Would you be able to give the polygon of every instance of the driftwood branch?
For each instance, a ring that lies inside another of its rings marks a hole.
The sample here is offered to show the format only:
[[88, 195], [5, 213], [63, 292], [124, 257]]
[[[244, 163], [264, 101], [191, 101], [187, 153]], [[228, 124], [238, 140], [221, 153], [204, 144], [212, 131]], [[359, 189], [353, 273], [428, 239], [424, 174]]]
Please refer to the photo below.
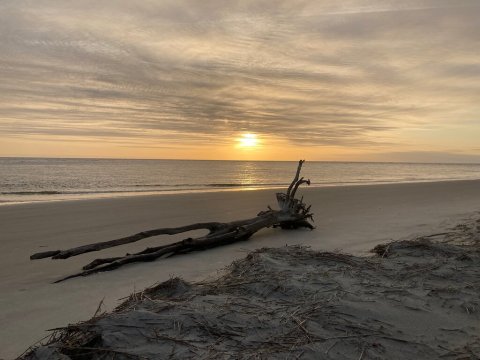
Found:
[[50, 257], [54, 259], [65, 259], [69, 257], [135, 242], [149, 237], [161, 235], [172, 235], [200, 229], [209, 230], [208, 234], [195, 238], [188, 238], [181, 241], [156, 247], [149, 248], [134, 254], [127, 254], [121, 257], [103, 258], [97, 259], [83, 267], [83, 271], [63, 278], [55, 282], [60, 282], [74, 277], [85, 276], [99, 272], [112, 270], [129, 263], [144, 261], [152, 261], [159, 258], [164, 258], [196, 251], [203, 250], [232, 243], [249, 239], [255, 233], [263, 228], [274, 227], [280, 227], [284, 229], [294, 229], [304, 227], [311, 229], [315, 228], [309, 221], [313, 221], [313, 215], [310, 211], [311, 206], [307, 206], [303, 201], [295, 198], [298, 188], [303, 184], [310, 185], [310, 181], [299, 177], [304, 160], [299, 160], [296, 175], [285, 193], [276, 193], [279, 210], [274, 210], [269, 207], [253, 218], [225, 223], [213, 222], [199, 223], [173, 228], [162, 228], [145, 231], [129, 236], [113, 240], [85, 245], [70, 249], [50, 251], [33, 254], [30, 258], [34, 260]]
[[200, 223], [174, 228], [163, 228], [144, 231], [133, 235], [118, 239], [102, 242], [90, 244], [66, 250], [49, 251], [33, 254], [29, 259], [40, 259], [50, 257], [54, 259], [64, 259], [81, 254], [89, 252], [102, 250], [108, 248], [122, 245], [135, 242], [150, 237], [161, 235], [173, 235], [194, 230], [203, 229], [207, 229], [212, 232], [220, 228], [223, 225], [220, 223], [210, 222], [208, 223]]
[[298, 181], [300, 175], [301, 169], [305, 160], [300, 160], [297, 169], [296, 174], [293, 180], [289, 186], [286, 193], [286, 196], [289, 197], [291, 196], [291, 191], [293, 187], [294, 186], [295, 186]]

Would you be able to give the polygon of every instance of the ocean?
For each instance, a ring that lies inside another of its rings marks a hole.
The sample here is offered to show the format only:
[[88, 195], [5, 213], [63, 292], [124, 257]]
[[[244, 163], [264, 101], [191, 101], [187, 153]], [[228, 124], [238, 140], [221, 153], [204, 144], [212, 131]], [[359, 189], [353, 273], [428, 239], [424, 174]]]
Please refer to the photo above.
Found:
[[[6, 205], [14, 203], [95, 198], [154, 194], [280, 188], [288, 186], [295, 173], [298, 162], [280, 161], [225, 161], [94, 159], [26, 158], [0, 158], [0, 205]], [[326, 162], [306, 161], [301, 175], [311, 179], [313, 187], [437, 181], [480, 179], [480, 164], [441, 164], [393, 163]]]

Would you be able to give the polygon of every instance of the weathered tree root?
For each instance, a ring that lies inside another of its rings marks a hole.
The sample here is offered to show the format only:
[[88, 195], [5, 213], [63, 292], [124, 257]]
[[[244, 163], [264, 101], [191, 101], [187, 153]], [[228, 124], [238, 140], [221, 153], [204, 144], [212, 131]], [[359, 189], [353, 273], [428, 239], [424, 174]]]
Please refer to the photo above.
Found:
[[141, 261], [152, 261], [158, 258], [163, 258], [211, 248], [249, 239], [255, 233], [263, 228], [274, 227], [280, 227], [284, 229], [295, 229], [305, 227], [314, 230], [314, 226], [307, 220], [313, 220], [313, 215], [310, 211], [311, 206], [307, 206], [303, 203], [303, 199], [296, 199], [295, 195], [300, 185], [305, 184], [310, 185], [310, 181], [299, 177], [304, 160], [300, 160], [295, 177], [285, 193], [276, 193], [277, 200], [280, 210], [274, 210], [269, 207], [267, 211], [262, 211], [254, 218], [226, 223], [211, 222], [205, 223], [198, 223], [176, 228], [160, 228], [142, 232], [122, 238], [114, 240], [90, 244], [66, 250], [49, 251], [33, 254], [30, 259], [40, 259], [50, 257], [54, 259], [64, 259], [81, 254], [135, 242], [152, 236], [177, 234], [200, 229], [210, 230], [208, 234], [197, 238], [188, 238], [178, 242], [161, 246], [149, 248], [134, 254], [127, 254], [123, 257], [105, 258], [97, 259], [83, 267], [83, 271], [63, 278], [54, 282], [56, 283], [76, 277], [89, 275], [94, 273], [112, 270], [129, 263]]

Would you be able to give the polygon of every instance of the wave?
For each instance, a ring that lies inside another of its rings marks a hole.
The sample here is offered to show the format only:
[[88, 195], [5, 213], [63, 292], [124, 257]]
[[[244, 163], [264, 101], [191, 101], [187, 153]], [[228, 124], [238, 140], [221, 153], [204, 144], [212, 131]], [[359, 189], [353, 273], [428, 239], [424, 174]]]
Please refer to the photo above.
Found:
[[[143, 193], [159, 191], [161, 192], [198, 190], [212, 188], [259, 188], [266, 187], [285, 186], [288, 184], [278, 183], [254, 184], [222, 183], [214, 183], [210, 184], [192, 184], [170, 185], [135, 185], [136, 189], [128, 188], [113, 190], [108, 189], [88, 190], [68, 190], [64, 191], [48, 190], [44, 190], [40, 191], [36, 190], [32, 191], [6, 191], [0, 192], [0, 195], [23, 196], [46, 195], [79, 195], [98, 194], [133, 193]], [[138, 187], [143, 187], [148, 189], [138, 189]]]
[[[248, 183], [219, 183], [197, 184], [141, 184], [127, 185], [123, 188], [111, 189], [84, 189], [58, 190], [45, 190], [1, 191], [0, 195], [21, 197], [36, 196], [77, 196], [120, 194], [133, 194], [160, 193], [200, 191], [207, 191], [210, 189], [251, 189], [274, 188], [284, 188], [288, 187], [289, 183], [275, 182], [270, 183], [260, 183], [254, 184]], [[380, 184], [397, 183], [412, 182], [412, 180], [377, 179], [352, 179], [352, 181], [339, 181], [335, 182], [323, 181], [313, 182], [311, 187], [360, 185], [367, 184]], [[415, 179], [415, 182], [431, 181], [429, 179]], [[4, 200], [0, 198], [0, 203]], [[447, 180], [455, 180], [453, 179], [444, 179]]]
[[165, 188], [169, 187], [174, 188], [191, 188], [214, 187], [254, 187], [277, 186], [288, 186], [288, 183], [258, 183], [254, 184], [248, 183], [210, 183], [208, 184], [135, 184], [130, 186], [137, 187], [143, 187], [147, 188], [154, 187]]
[[283, 183], [264, 183], [252, 184], [232, 183], [213, 183], [211, 184], [206, 184], [207, 187], [259, 187], [280, 186], [286, 186], [289, 184]]
[[1, 195], [20, 195], [18, 196], [27, 195], [25, 196], [32, 195], [72, 195], [93, 194], [97, 194], [120, 193], [127, 193], [146, 192], [150, 192], [153, 190], [130, 190], [126, 189], [124, 190], [99, 190], [77, 191], [20, 191], [4, 192], [0, 192]]
[[14, 191], [10, 192], [0, 192], [0, 194], [5, 195], [54, 195], [63, 194], [63, 192], [55, 191]]

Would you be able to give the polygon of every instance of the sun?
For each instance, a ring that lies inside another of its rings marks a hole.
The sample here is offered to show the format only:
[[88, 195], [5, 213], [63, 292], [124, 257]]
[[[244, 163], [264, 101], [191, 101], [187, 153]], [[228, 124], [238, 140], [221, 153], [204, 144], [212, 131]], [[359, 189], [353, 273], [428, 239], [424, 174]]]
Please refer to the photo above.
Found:
[[259, 144], [258, 136], [256, 134], [250, 133], [246, 133], [241, 136], [241, 137], [237, 139], [238, 143], [239, 146], [245, 148], [252, 148], [258, 146]]

